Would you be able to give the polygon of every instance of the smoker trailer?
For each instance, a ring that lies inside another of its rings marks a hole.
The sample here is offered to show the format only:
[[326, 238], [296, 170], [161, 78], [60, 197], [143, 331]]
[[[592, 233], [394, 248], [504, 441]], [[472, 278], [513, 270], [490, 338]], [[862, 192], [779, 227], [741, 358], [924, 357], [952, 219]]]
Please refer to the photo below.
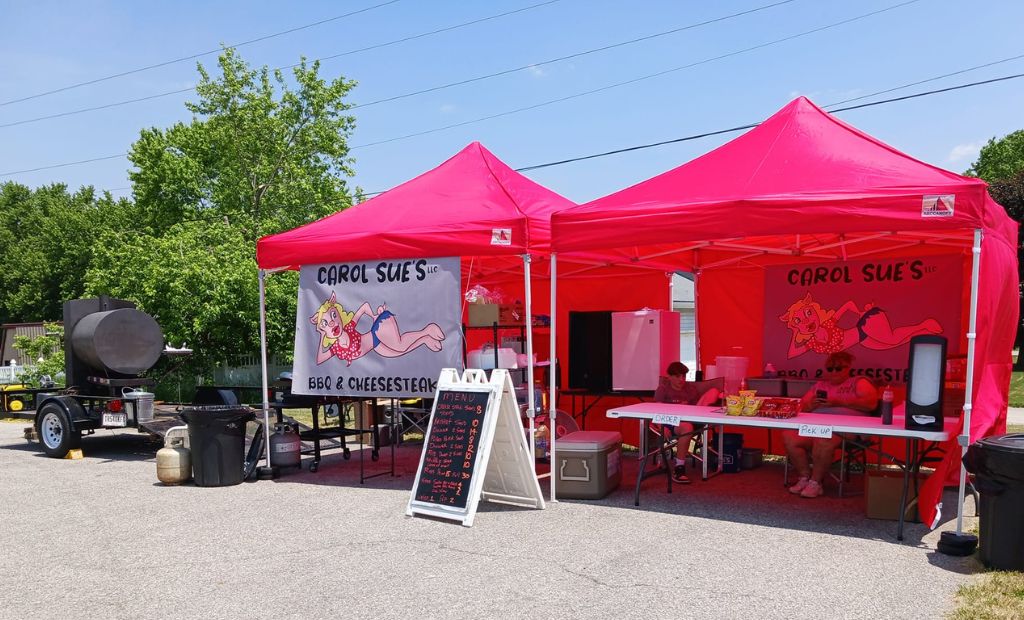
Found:
[[152, 395], [144, 399], [136, 396], [136, 391], [154, 385], [154, 380], [139, 376], [154, 365], [162, 355], [164, 344], [161, 328], [153, 318], [127, 301], [102, 296], [98, 298], [70, 300], [63, 305], [65, 367], [67, 388], [58, 393], [40, 397], [35, 415], [35, 427], [44, 451], [48, 456], [60, 458], [79, 445], [82, 434], [105, 428], [138, 427], [152, 417]]

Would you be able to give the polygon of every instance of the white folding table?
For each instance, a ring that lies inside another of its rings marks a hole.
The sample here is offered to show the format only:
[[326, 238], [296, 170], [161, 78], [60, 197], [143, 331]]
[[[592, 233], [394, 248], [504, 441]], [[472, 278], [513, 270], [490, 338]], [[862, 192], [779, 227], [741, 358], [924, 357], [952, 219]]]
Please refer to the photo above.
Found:
[[[827, 436], [834, 434], [854, 434], [904, 438], [906, 446], [906, 456], [902, 462], [892, 455], [888, 455], [904, 472], [897, 539], [903, 540], [904, 519], [911, 477], [919, 471], [924, 453], [919, 450], [919, 441], [946, 442], [955, 432], [957, 419], [946, 418], [943, 431], [906, 430], [903, 405], [895, 407], [892, 425], [885, 425], [876, 417], [820, 413], [800, 413], [793, 418], [779, 419], [755, 416], [742, 416], [726, 415], [721, 407], [646, 402], [607, 410], [607, 417], [638, 419], [640, 428], [640, 469], [637, 476], [634, 504], [639, 505], [640, 486], [644, 479], [648, 454], [646, 425], [650, 422], [672, 426], [685, 422], [706, 426], [701, 432], [705, 453], [702, 463], [702, 479], [708, 479], [707, 438], [707, 426], [735, 426], [780, 429], [802, 430], [806, 433]], [[719, 433], [718, 451], [718, 471], [722, 468], [722, 433]]]

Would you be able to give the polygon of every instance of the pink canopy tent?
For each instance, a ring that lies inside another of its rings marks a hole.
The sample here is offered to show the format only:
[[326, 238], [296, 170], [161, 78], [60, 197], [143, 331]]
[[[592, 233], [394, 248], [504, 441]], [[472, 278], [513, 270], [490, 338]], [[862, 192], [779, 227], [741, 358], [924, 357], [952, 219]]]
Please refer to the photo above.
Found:
[[[641, 261], [656, 258], [697, 274], [698, 359], [707, 361], [739, 342], [759, 369], [764, 297], [762, 269], [767, 265], [873, 257], [904, 257], [957, 252], [972, 286], [958, 301], [966, 308], [963, 332], [969, 359], [964, 417], [971, 441], [1004, 430], [1011, 362], [1011, 349], [1018, 318], [1017, 225], [988, 195], [984, 181], [948, 172], [914, 159], [835, 118], [802, 96], [744, 135], [684, 165], [603, 198], [555, 213], [552, 218], [553, 249], [556, 253], [618, 249]], [[954, 438], [946, 447], [946, 457], [923, 489], [920, 505], [923, 520], [935, 524], [942, 486], [961, 455]], [[961, 476], [959, 506], [961, 514], [964, 488]]]
[[[476, 141], [440, 165], [372, 199], [309, 224], [258, 240], [256, 261], [260, 270], [261, 312], [261, 340], [264, 357], [264, 382], [266, 386], [263, 285], [265, 273], [313, 264], [395, 258], [462, 256], [463, 260], [463, 289], [475, 284], [491, 285], [495, 283], [525, 300], [525, 331], [527, 335], [528, 376], [532, 376], [533, 343], [531, 274], [549, 278], [550, 216], [575, 204], [511, 169]], [[620, 293], [616, 301], [624, 310], [645, 306], [664, 309], [669, 303], [669, 281], [664, 275], [666, 268], [654, 260], [643, 263], [629, 262], [621, 251], [575, 252], [565, 258], [578, 269], [577, 277], [597, 283], [591, 296], [598, 307], [604, 308], [601, 283]], [[556, 338], [555, 329], [550, 329], [550, 351], [567, 350], [568, 338]], [[527, 389], [530, 411], [534, 410], [534, 391]], [[523, 277], [520, 289], [513, 278], [521, 272]], [[574, 288], [574, 301], [578, 302], [581, 285]], [[550, 415], [554, 415], [555, 404], [552, 399]], [[627, 274], [641, 278], [623, 278]]]

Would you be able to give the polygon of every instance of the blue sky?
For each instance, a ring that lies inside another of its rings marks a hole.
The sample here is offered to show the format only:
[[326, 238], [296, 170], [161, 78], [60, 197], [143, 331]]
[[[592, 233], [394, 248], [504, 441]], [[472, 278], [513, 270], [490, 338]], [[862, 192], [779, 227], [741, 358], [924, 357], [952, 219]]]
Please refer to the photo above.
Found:
[[[435, 166], [475, 139], [515, 168], [760, 121], [801, 93], [824, 105], [1022, 54], [1024, 3], [1008, 0], [967, 5], [951, 0], [921, 0], [854, 22], [646, 80], [487, 121], [375, 146], [364, 145], [566, 97], [753, 47], [899, 4], [900, 0], [844, 2], [795, 0], [775, 7], [655, 39], [354, 111], [358, 126], [351, 139], [356, 173], [353, 182], [369, 192], [385, 190]], [[335, 2], [64, 2], [0, 0], [0, 102], [270, 34], [379, 4], [386, 0]], [[554, 58], [773, 4], [779, 0], [740, 0], [725, 2], [561, 0], [461, 29], [323, 62], [322, 75], [357, 80], [351, 102], [363, 103]], [[968, 167], [985, 141], [1024, 127], [1024, 78], [839, 114], [842, 119], [917, 158], [959, 172]], [[537, 4], [544, 0], [461, 2], [401, 0], [354, 16], [238, 48], [249, 64], [276, 67], [365, 47]], [[0, 128], [0, 173], [125, 153], [144, 127], [165, 127], [189, 117], [181, 94], [111, 109]], [[737, 135], [731, 134], [529, 172], [529, 177], [579, 202], [605, 195], [692, 159]], [[190, 87], [197, 77], [193, 60], [0, 107], [0, 125]], [[56, 182], [114, 190], [114, 195], [130, 195], [125, 158], [0, 177], [33, 186]], [[1024, 72], [1023, 58], [862, 101], [868, 101]], [[199, 60], [209, 66], [216, 62], [213, 53]]]

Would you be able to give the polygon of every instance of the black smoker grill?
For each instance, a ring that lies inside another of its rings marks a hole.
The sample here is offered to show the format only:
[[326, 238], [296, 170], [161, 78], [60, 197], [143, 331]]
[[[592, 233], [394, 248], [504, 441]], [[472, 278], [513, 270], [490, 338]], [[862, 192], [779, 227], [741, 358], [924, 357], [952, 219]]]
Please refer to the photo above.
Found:
[[139, 427], [139, 399], [123, 397], [126, 392], [154, 385], [154, 380], [139, 376], [158, 362], [164, 346], [162, 331], [153, 318], [127, 301], [101, 296], [97, 298], [72, 300], [63, 305], [66, 389], [60, 394], [43, 399], [37, 406], [35, 426], [46, 455], [59, 458], [78, 446], [83, 431], [91, 432], [99, 428]]

